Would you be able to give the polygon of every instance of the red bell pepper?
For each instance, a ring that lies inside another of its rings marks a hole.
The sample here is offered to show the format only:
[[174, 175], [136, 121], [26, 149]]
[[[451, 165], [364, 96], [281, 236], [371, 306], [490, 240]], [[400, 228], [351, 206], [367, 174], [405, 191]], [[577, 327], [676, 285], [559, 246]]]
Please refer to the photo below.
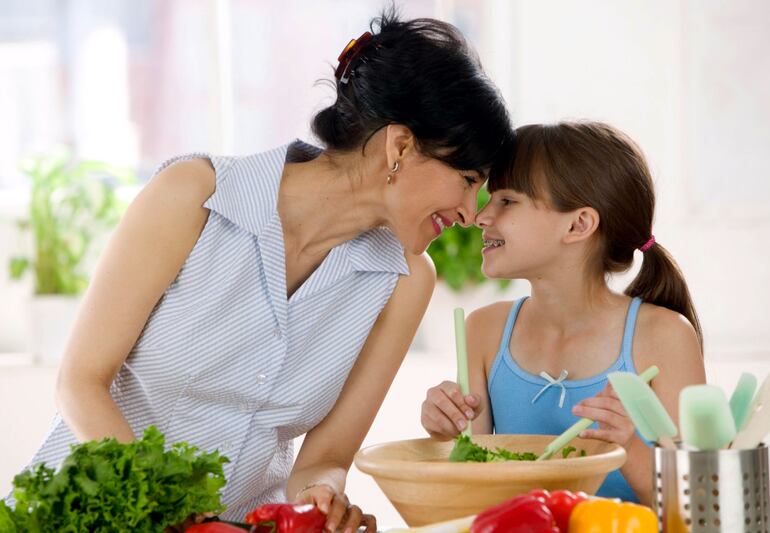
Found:
[[223, 522], [214, 521], [212, 522], [202, 523], [193, 525], [185, 529], [185, 533], [244, 533], [245, 530], [236, 526]]
[[253, 533], [322, 533], [326, 522], [326, 515], [313, 505], [307, 504], [303, 505], [283, 504], [265, 504], [254, 509], [246, 515], [245, 522], [257, 526], [251, 529]]
[[533, 496], [540, 500], [546, 505], [553, 515], [557, 525], [562, 533], [567, 533], [568, 531], [570, 516], [575, 506], [584, 501], [588, 500], [587, 494], [580, 492], [575, 493], [565, 490], [558, 490], [550, 492], [543, 489], [531, 491], [529, 495]]
[[470, 533], [560, 533], [556, 525], [553, 515], [546, 505], [539, 499], [530, 495], [520, 495], [480, 513], [472, 523]]

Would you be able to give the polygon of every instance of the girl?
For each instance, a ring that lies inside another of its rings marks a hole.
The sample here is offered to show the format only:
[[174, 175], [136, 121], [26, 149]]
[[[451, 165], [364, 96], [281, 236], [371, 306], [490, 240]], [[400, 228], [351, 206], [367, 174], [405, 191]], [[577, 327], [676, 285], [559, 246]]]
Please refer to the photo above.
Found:
[[[678, 393], [686, 385], [705, 382], [701, 328], [683, 276], [667, 251], [653, 238], [654, 191], [649, 171], [638, 147], [622, 133], [602, 123], [562, 123], [554, 125], [528, 125], [515, 130], [515, 151], [492, 172], [489, 184], [491, 199], [478, 215], [475, 223], [484, 230], [483, 271], [490, 278], [527, 279], [531, 284], [531, 296], [515, 302], [498, 302], [473, 312], [466, 320], [471, 394], [464, 397], [455, 383], [445, 382], [429, 390], [422, 408], [422, 424], [431, 436], [442, 439], [453, 438], [472, 419], [476, 433], [559, 434], [582, 416], [599, 422], [580, 436], [618, 443], [626, 449], [629, 458], [623, 468], [609, 475], [597, 494], [635, 501], [651, 501], [651, 455], [605, 378], [612, 371], [636, 372], [657, 364], [661, 373], [651, 384], [670, 414], [676, 418]], [[622, 295], [607, 286], [607, 274], [628, 270], [637, 249], [643, 253], [641, 271]]]

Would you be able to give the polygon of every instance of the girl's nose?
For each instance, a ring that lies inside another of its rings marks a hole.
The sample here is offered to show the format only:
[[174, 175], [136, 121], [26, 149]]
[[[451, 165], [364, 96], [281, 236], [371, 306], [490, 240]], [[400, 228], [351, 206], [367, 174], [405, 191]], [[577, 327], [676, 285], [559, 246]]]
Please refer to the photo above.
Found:
[[492, 218], [491, 211], [489, 208], [489, 204], [487, 204], [476, 214], [475, 219], [475, 225], [480, 228], [485, 228], [490, 226], [492, 222]]

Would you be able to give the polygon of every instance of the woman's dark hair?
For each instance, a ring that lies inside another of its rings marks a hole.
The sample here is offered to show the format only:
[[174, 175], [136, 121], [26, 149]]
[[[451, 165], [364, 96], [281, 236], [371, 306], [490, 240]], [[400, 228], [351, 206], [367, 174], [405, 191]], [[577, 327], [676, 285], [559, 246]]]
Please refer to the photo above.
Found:
[[[600, 244], [594, 258], [597, 271], [604, 273], [623, 272], [632, 266], [635, 250], [644, 246], [651, 239], [655, 202], [654, 186], [645, 158], [636, 144], [623, 133], [608, 125], [595, 122], [580, 122], [549, 125], [528, 125], [516, 129], [501, 158], [492, 168], [488, 186], [490, 190], [511, 189], [540, 200], [559, 212], [567, 212], [590, 206], [600, 214], [599, 230]], [[676, 311], [686, 317], [696, 330], [702, 348], [703, 342], [701, 326], [682, 272], [666, 249], [656, 242], [644, 252], [640, 272], [624, 292], [629, 296]]]
[[505, 138], [511, 135], [510, 119], [499, 91], [486, 76], [476, 55], [456, 28], [450, 24], [432, 19], [399, 20], [393, 7], [371, 22], [372, 39], [364, 45], [349, 67], [350, 78], [347, 84], [336, 80], [336, 102], [315, 115], [312, 121], [312, 131], [329, 150], [347, 151], [364, 146], [372, 135], [388, 124], [400, 124], [408, 127], [414, 134], [420, 153], [440, 160], [457, 169], [483, 171], [491, 166]]

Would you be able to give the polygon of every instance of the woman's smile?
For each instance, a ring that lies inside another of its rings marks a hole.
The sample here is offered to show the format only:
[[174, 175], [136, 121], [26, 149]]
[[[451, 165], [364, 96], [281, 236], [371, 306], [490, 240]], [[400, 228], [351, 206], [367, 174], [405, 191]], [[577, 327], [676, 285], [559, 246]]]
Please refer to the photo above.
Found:
[[432, 223], [436, 236], [438, 237], [444, 229], [450, 228], [453, 224], [453, 222], [445, 217], [437, 213], [432, 213], [431, 218]]

